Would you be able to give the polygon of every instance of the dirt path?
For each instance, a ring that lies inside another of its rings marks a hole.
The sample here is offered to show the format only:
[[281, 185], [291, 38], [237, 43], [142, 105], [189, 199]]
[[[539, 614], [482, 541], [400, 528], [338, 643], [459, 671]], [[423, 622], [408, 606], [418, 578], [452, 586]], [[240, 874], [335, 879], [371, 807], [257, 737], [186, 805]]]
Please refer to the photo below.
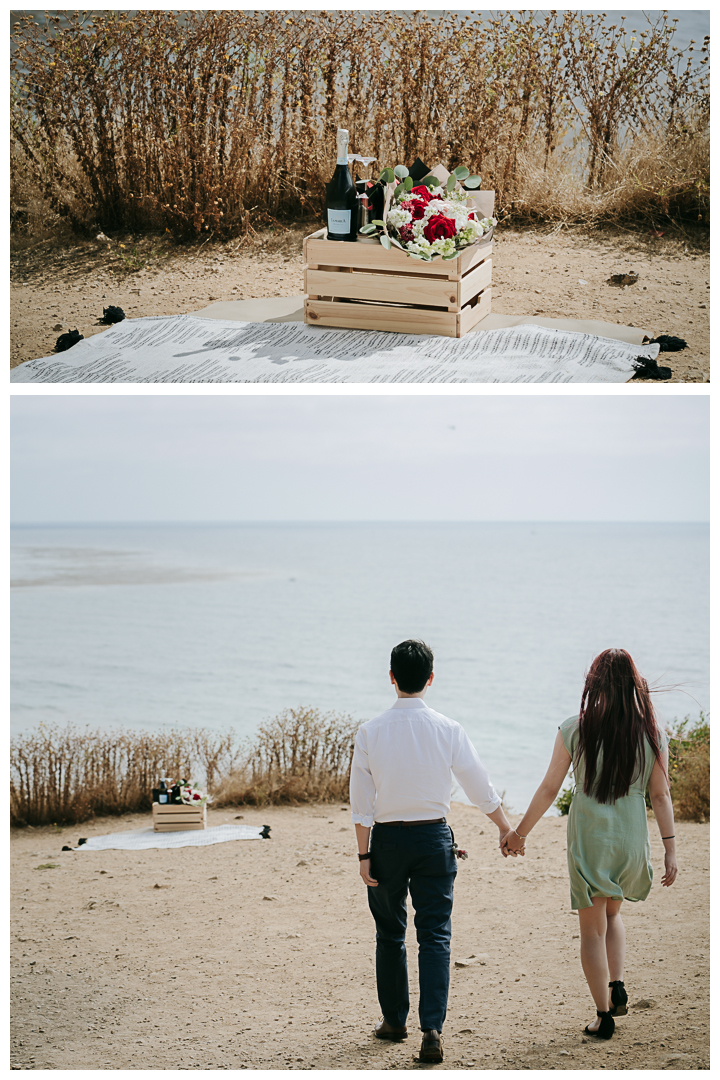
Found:
[[[31, 1069], [425, 1069], [412, 1060], [419, 1047], [415, 948], [411, 944], [411, 1036], [405, 1044], [379, 1043], [370, 1033], [379, 1013], [374, 984], [374, 929], [359, 878], [354, 839], [346, 806], [239, 811], [247, 824], [271, 824], [273, 839], [166, 851], [61, 852], [62, 845], [86, 836], [147, 826], [150, 815], [100, 821], [84, 828], [19, 830], [12, 835], [13, 1001], [12, 1067]], [[459, 843], [471, 856], [459, 869], [453, 925], [453, 961], [475, 957], [469, 967], [453, 967], [443, 1069], [709, 1069], [708, 952], [709, 825], [678, 824], [680, 875], [672, 889], [654, 888], [647, 903], [627, 905], [629, 1011], [609, 1043], [598, 1044], [581, 1033], [594, 1013], [579, 963], [578, 915], [571, 913], [565, 859], [565, 819], [544, 819], [535, 830], [525, 860], [503, 860], [495, 848], [495, 830], [478, 810], [453, 803], [451, 822]], [[658, 882], [663, 848], [651, 822], [654, 867]], [[236, 811], [209, 811], [209, 825], [232, 821]]]
[[[11, 365], [51, 354], [60, 332], [77, 328], [86, 338], [106, 328], [99, 322], [104, 306], [121, 306], [129, 318], [196, 311], [214, 300], [296, 295], [303, 292], [301, 230], [279, 236], [269, 236], [251, 248], [238, 243], [181, 249], [160, 239], [90, 241], [63, 248], [47, 242], [13, 255], [11, 262]], [[709, 380], [709, 255], [679, 240], [618, 233], [552, 234], [525, 231], [499, 233], [494, 258], [493, 310], [500, 313], [601, 320], [644, 327], [653, 336], [668, 334], [686, 339], [689, 347], [680, 353], [662, 353], [658, 362], [673, 369], [673, 382], [701, 382]], [[621, 289], [606, 284], [609, 275], [635, 269], [640, 275], [638, 283]]]

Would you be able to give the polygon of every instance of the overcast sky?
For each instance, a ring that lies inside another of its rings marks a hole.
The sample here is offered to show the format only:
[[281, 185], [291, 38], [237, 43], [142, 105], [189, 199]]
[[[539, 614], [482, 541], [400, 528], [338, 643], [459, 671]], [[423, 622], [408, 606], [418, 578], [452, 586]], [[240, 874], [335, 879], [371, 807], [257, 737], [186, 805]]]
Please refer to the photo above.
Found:
[[645, 396], [629, 396], [178, 396], [16, 396], [12, 398], [12, 522], [403, 520], [703, 521], [708, 519], [708, 398], [696, 396]]

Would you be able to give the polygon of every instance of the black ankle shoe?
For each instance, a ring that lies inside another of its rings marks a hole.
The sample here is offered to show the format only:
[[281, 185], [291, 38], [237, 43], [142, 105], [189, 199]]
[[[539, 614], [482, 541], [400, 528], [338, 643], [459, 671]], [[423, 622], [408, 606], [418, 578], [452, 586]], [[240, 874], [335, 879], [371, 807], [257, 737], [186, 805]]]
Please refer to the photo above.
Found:
[[614, 1017], [627, 1015], [627, 1006], [628, 998], [622, 980], [618, 980], [608, 983], [611, 990], [611, 1002], [610, 1015]]
[[435, 1029], [431, 1030], [424, 1030], [420, 1052], [418, 1056], [418, 1061], [424, 1063], [435, 1064], [443, 1062], [443, 1046], [441, 1036]]
[[594, 1031], [590, 1030], [588, 1025], [584, 1030], [585, 1034], [595, 1038], [608, 1039], [612, 1038], [615, 1028], [614, 1019], [609, 1011], [605, 1012], [597, 1010], [597, 1015], [602, 1019], [598, 1029]]

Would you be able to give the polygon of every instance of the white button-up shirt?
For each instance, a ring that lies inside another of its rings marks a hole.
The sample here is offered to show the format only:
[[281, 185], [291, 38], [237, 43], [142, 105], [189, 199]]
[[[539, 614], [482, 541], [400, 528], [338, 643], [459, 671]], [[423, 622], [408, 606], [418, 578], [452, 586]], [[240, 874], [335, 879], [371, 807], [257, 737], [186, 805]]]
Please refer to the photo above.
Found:
[[471, 801], [487, 814], [500, 807], [501, 802], [475, 749], [461, 725], [428, 707], [422, 698], [399, 698], [389, 710], [360, 726], [356, 738], [350, 778], [350, 798], [353, 823], [369, 827], [375, 822], [418, 821], [444, 817], [449, 813], [453, 774]]

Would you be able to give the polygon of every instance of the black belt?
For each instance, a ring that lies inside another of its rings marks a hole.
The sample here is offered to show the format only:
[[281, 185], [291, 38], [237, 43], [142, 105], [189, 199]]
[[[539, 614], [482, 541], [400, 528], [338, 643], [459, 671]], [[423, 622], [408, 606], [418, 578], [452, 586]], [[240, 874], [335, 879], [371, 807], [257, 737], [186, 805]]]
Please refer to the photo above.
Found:
[[375, 825], [382, 825], [398, 827], [407, 827], [428, 825], [446, 823], [446, 818], [442, 816], [442, 818], [418, 821], [402, 821], [380, 822], [375, 822]]

